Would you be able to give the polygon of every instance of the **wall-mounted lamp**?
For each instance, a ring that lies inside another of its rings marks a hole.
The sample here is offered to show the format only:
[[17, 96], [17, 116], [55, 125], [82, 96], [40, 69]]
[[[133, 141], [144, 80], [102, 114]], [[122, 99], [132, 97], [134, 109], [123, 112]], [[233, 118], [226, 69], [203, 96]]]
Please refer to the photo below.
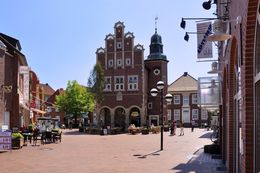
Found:
[[212, 20], [221, 19], [219, 18], [182, 18], [180, 25], [181, 28], [185, 29], [186, 25], [186, 21], [184, 20], [194, 20], [205, 21]]
[[217, 4], [217, 0], [214, 0], [212, 3], [212, 0], [207, 1], [203, 2], [203, 4], [202, 5], [205, 10], [209, 10], [211, 8], [211, 4]]
[[205, 34], [205, 33], [191, 32], [186, 32], [184, 38], [184, 40], [188, 42], [189, 40], [189, 34]]
[[231, 36], [233, 35], [228, 34], [225, 32], [224, 31], [224, 23], [236, 22], [236, 24], [240, 24], [242, 20], [241, 16], [238, 16], [236, 19], [232, 20], [228, 20], [224, 21], [220, 20], [215, 20], [215, 22], [213, 24], [213, 29], [214, 33], [213, 33], [207, 37], [207, 41], [225, 41], [233, 37]]

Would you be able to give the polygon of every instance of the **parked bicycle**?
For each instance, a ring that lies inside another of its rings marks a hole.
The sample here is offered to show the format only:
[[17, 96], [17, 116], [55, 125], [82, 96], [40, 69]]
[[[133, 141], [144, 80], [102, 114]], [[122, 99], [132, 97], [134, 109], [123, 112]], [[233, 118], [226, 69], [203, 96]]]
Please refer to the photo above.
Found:
[[214, 143], [216, 143], [218, 141], [219, 135], [219, 131], [218, 127], [214, 127], [216, 128], [213, 128], [213, 132], [210, 136], [211, 141]]

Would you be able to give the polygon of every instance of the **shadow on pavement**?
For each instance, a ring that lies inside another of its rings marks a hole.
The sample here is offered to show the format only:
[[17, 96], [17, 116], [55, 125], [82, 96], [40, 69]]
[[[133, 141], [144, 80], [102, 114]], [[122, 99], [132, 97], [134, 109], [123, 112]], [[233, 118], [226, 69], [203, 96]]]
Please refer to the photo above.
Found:
[[191, 157], [189, 161], [186, 163], [181, 163], [175, 167], [171, 168], [171, 170], [173, 170], [177, 171], [176, 173], [217, 173], [226, 173], [226, 170], [223, 164], [222, 163], [221, 159], [218, 158], [220, 157], [212, 157], [213, 155], [208, 154], [204, 153], [204, 152], [203, 148], [199, 148], [194, 154], [189, 156], [190, 157]]
[[212, 133], [213, 132], [208, 132], [199, 137], [200, 138], [210, 138], [210, 136]]
[[156, 156], [161, 154], [158, 153], [162, 150], [160, 150], [150, 153], [142, 155], [143, 154], [136, 154], [132, 155], [140, 159], [146, 158], [147, 156], [151, 155]]

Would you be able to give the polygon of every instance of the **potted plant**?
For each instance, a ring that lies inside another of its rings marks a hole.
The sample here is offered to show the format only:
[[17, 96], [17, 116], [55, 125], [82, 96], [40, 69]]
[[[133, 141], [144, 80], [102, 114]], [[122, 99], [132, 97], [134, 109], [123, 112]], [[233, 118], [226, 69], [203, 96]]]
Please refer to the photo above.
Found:
[[151, 132], [154, 134], [156, 134], [160, 132], [161, 130], [161, 126], [151, 126]]
[[35, 124], [29, 124], [28, 127], [28, 131], [31, 133], [33, 130], [35, 126], [33, 125]]
[[141, 131], [142, 134], [145, 135], [149, 134], [149, 129], [147, 127], [143, 127]]
[[17, 148], [18, 149], [22, 148], [22, 147], [24, 144], [24, 139], [23, 135], [19, 132], [13, 132], [12, 135], [12, 148]]

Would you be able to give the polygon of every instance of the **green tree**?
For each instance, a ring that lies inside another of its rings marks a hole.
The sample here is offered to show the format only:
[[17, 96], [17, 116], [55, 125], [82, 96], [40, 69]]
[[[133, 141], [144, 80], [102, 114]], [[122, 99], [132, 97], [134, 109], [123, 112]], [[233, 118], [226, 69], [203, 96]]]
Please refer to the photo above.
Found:
[[96, 103], [97, 101], [97, 106], [101, 104], [103, 100], [104, 97], [103, 92], [105, 84], [104, 73], [101, 64], [98, 62], [97, 62], [94, 67], [90, 74], [90, 76], [88, 80], [88, 87], [93, 94], [95, 98]]
[[77, 81], [73, 80], [75, 81], [68, 81], [67, 87], [64, 93], [56, 97], [56, 100], [55, 105], [61, 110], [67, 113], [68, 114], [72, 114], [75, 119], [75, 123], [77, 123], [77, 117], [82, 116], [80, 115], [84, 112], [91, 112], [94, 110], [95, 106], [94, 96], [93, 96], [91, 92], [88, 91], [86, 87], [79, 85]]

